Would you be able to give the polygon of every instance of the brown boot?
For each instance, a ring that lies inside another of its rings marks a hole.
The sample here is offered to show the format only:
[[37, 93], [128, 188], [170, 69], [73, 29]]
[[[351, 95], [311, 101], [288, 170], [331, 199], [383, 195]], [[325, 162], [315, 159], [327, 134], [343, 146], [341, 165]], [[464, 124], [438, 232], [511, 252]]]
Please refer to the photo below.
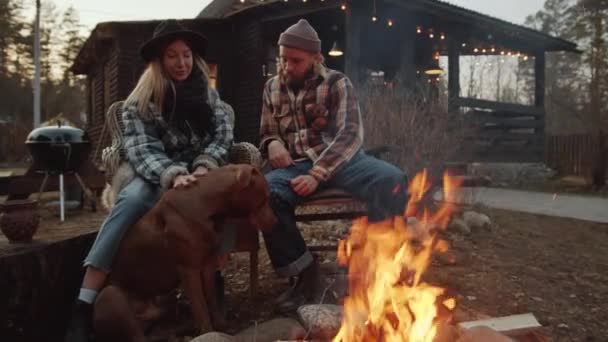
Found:
[[319, 265], [315, 260], [312, 264], [301, 272], [298, 276], [295, 285], [289, 289], [278, 298], [277, 311], [281, 313], [290, 312], [305, 304], [319, 303], [320, 302], [323, 290], [323, 283]]

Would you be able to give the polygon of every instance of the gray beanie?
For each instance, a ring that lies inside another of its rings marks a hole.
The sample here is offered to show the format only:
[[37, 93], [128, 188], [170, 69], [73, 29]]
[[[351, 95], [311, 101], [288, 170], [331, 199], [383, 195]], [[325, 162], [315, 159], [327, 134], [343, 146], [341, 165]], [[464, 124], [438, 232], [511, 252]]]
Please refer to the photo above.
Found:
[[286, 29], [280, 36], [278, 41], [278, 45], [282, 45], [315, 53], [321, 52], [321, 42], [316, 31], [314, 29], [305, 19], [300, 19], [297, 23]]

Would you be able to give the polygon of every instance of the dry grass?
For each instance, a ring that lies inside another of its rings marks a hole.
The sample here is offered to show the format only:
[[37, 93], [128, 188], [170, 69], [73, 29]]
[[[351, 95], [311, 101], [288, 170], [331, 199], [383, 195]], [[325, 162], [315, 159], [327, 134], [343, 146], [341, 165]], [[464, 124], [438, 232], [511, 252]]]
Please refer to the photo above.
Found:
[[385, 87], [363, 86], [359, 89], [361, 109], [366, 130], [365, 134], [366, 146], [387, 145], [395, 147], [395, 151], [386, 159], [412, 173], [418, 172], [426, 167], [432, 176], [437, 176], [442, 173], [446, 162], [460, 160], [467, 154], [463, 147], [465, 130], [458, 114], [450, 114], [441, 103], [430, 103], [406, 90], [400, 89], [389, 89]]

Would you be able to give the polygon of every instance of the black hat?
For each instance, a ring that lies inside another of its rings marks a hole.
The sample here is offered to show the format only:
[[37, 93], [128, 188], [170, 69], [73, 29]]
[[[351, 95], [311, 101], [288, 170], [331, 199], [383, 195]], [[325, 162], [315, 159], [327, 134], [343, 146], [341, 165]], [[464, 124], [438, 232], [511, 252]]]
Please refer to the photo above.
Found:
[[155, 29], [152, 38], [143, 44], [140, 49], [140, 54], [143, 59], [148, 62], [160, 54], [160, 50], [166, 46], [169, 43], [177, 39], [182, 39], [186, 41], [190, 48], [200, 56], [203, 56], [205, 52], [207, 44], [207, 39], [202, 35], [196, 32], [187, 29], [174, 19], [170, 19], [161, 22]]

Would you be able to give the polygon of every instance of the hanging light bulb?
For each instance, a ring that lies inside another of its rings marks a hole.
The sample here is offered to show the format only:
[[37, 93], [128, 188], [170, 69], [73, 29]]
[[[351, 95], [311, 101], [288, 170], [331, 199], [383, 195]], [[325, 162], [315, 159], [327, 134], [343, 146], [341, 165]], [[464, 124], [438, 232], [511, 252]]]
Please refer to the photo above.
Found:
[[432, 32], [429, 34], [429, 38], [433, 39], [434, 38], [434, 34]]
[[525, 61], [529, 60], [528, 59], [528, 56], [524, 56], [523, 59]]
[[240, 0], [241, 3], [245, 3], [245, 0]]
[[375, 22], [377, 21], [377, 17], [375, 16], [376, 15], [372, 16], [372, 21]]
[[462, 47], [466, 47], [466, 43], [462, 43]]
[[388, 22], [387, 23], [389, 27], [392, 27], [393, 26], [393, 22], [392, 19], [388, 19]]
[[341, 10], [345, 11], [347, 7], [346, 8], [346, 4], [343, 3], [341, 6]]
[[445, 39], [445, 34], [443, 33], [441, 33], [440, 39], [443, 40]]
[[328, 52], [329, 56], [336, 57], [342, 56], [344, 53], [340, 47], [337, 41], [334, 41], [334, 43], [332, 46], [331, 50]]
[[493, 46], [491, 49], [492, 54], [493, 53], [495, 52], [495, 48]]
[[483, 49], [482, 52], [483, 53], [485, 54], [486, 53], [486, 49]]
[[501, 51], [501, 55], [505, 55], [505, 51], [503, 51], [505, 50]]
[[416, 31], [419, 35], [422, 31], [422, 28], [419, 26], [416, 27]]
[[479, 49], [478, 51], [478, 48], [474, 48], [474, 52], [477, 53], [478, 53]]

